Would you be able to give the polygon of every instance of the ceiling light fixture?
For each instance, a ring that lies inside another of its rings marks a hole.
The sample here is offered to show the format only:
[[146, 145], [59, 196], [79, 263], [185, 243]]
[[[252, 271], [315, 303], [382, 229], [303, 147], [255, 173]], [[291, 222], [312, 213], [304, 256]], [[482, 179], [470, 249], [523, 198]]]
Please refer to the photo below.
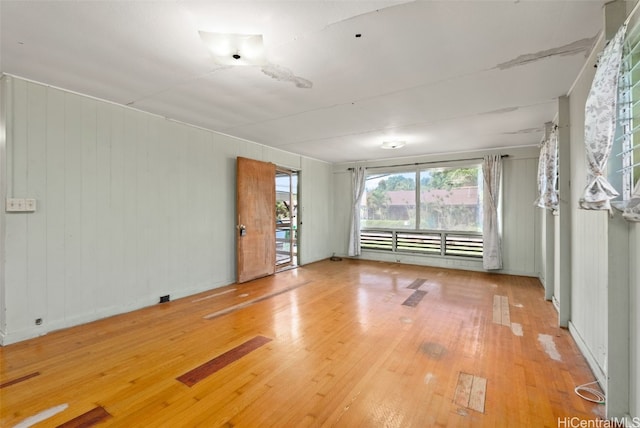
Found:
[[405, 141], [386, 141], [382, 143], [381, 148], [386, 149], [398, 149], [404, 147], [406, 143]]
[[220, 65], [266, 65], [267, 63], [262, 35], [227, 34], [198, 31], [202, 40], [212, 53], [215, 62]]

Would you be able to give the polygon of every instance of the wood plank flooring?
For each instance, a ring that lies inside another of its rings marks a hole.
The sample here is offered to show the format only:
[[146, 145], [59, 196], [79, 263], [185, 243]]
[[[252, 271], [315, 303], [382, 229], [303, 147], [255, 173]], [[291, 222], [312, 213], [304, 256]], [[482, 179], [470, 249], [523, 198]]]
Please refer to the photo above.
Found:
[[[367, 427], [557, 427], [559, 418], [575, 417], [591, 421], [603, 415], [604, 407], [581, 399], [573, 391], [574, 387], [595, 379], [567, 331], [556, 327], [557, 315], [538, 281], [532, 278], [345, 259], [339, 262], [323, 261], [240, 285], [236, 284], [0, 348], [0, 427], [26, 426], [47, 427], [70, 426], [161, 427], [302, 427], [306, 426]], [[474, 378], [462, 403], [458, 386], [462, 374]], [[412, 306], [402, 305], [418, 289], [423, 297]], [[176, 379], [188, 372], [198, 378], [189, 386]], [[214, 360], [217, 370], [196, 370]], [[499, 309], [494, 304], [494, 296], [501, 296]], [[505, 328], [506, 313], [513, 328]], [[552, 343], [558, 354], [547, 353]], [[493, 322], [499, 312], [501, 323]]]

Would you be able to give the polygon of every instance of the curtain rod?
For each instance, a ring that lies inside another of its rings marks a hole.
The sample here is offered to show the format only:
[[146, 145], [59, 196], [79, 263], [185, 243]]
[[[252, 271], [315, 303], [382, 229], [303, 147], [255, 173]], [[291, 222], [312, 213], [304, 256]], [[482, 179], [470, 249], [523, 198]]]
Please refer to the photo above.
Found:
[[[384, 166], [379, 166], [365, 167], [365, 169], [393, 168], [397, 167], [410, 166], [417, 166], [431, 164], [439, 164], [447, 162], [459, 162], [475, 160], [483, 160], [482, 156], [476, 158], [456, 159], [452, 160], [434, 161], [414, 163], [401, 164]], [[501, 155], [501, 158], [510, 157], [507, 153], [506, 155]], [[346, 169], [349, 171], [353, 171], [355, 169], [352, 167]]]

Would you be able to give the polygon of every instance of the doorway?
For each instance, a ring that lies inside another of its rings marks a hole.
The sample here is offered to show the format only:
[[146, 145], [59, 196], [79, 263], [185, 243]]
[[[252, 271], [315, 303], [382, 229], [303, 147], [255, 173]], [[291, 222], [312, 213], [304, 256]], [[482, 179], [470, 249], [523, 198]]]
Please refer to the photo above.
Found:
[[275, 205], [276, 227], [275, 235], [276, 255], [276, 271], [298, 266], [298, 237], [299, 233], [298, 212], [298, 172], [276, 166], [275, 183], [275, 192], [276, 196]]

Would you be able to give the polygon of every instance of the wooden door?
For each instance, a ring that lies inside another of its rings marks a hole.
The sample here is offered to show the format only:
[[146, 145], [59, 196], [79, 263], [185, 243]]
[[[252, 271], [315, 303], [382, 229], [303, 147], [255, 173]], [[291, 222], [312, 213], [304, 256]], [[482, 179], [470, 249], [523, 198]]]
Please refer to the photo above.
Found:
[[237, 197], [236, 202], [238, 223], [236, 228], [237, 244], [237, 282], [239, 283], [274, 274], [276, 261], [275, 206], [275, 164], [268, 163], [241, 157], [237, 157]]

